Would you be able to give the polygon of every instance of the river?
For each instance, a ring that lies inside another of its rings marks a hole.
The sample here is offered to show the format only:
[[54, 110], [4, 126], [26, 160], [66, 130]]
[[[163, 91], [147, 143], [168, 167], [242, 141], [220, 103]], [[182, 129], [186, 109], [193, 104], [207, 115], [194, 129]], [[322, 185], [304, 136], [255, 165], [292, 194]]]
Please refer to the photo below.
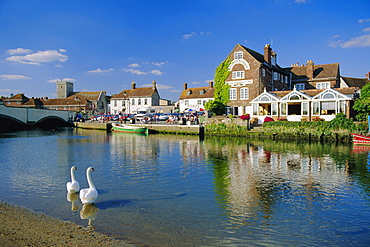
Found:
[[[370, 246], [370, 182], [369, 149], [357, 149], [348, 144], [295, 143], [266, 140], [250, 140], [243, 138], [219, 138], [207, 137], [202, 141], [196, 136], [174, 135], [151, 135], [147, 136], [78, 129], [67, 129], [55, 131], [22, 131], [0, 135], [1, 172], [0, 177], [0, 200], [35, 210], [58, 218], [94, 228], [99, 231], [140, 246]], [[88, 187], [85, 172], [88, 167], [95, 167], [91, 177], [100, 194], [95, 205], [83, 207], [77, 196], [68, 196], [65, 185], [70, 179], [70, 166], [77, 166], [76, 177], [82, 188]]]

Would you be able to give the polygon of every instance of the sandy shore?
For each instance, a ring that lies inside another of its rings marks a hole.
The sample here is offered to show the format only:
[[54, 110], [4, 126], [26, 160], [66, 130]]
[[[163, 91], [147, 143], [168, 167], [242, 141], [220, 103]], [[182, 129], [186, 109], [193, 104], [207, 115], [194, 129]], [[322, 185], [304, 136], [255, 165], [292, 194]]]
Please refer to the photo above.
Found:
[[0, 246], [16, 247], [23, 246], [108, 246], [134, 246], [114, 239], [90, 229], [83, 227], [71, 222], [64, 221], [20, 207], [17, 207], [0, 201]]

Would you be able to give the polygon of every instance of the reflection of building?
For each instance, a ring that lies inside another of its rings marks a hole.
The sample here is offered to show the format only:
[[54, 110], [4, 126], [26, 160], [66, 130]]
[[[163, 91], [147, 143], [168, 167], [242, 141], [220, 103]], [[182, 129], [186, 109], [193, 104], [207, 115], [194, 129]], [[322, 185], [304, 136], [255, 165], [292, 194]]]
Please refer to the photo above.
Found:
[[212, 153], [208, 151], [206, 159], [212, 162], [214, 171], [216, 191], [222, 199], [229, 215], [229, 228], [236, 228], [244, 226], [257, 218], [262, 218], [257, 215], [263, 213], [263, 218], [267, 220], [274, 215], [278, 203], [287, 203], [282, 201], [289, 197], [291, 201], [298, 195], [299, 199], [309, 203], [314, 200], [313, 196], [317, 195], [317, 193], [332, 195], [341, 190], [342, 182], [348, 180], [348, 174], [345, 160], [340, 166], [330, 155], [315, 156], [308, 154], [303, 154], [298, 151], [294, 151], [295, 145], [281, 147], [281, 150], [291, 150], [287, 151], [277, 152], [268, 150], [261, 146], [230, 144], [217, 148], [212, 145]]

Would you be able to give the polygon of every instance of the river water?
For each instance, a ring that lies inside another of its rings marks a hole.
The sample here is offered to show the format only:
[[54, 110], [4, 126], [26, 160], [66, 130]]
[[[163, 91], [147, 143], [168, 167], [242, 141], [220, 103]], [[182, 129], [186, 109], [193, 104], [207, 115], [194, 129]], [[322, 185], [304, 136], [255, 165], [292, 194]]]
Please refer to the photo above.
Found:
[[[197, 136], [167, 135], [151, 135], [147, 136], [78, 129], [68, 129], [56, 131], [23, 131], [0, 135], [1, 172], [0, 177], [0, 200], [22, 206], [65, 220], [69, 220], [140, 246], [370, 246], [370, 180], [369, 151], [356, 149], [350, 145], [274, 142], [270, 140], [247, 140], [243, 138], [207, 138], [201, 142]], [[92, 172], [92, 179], [99, 192], [99, 196], [94, 206], [83, 207], [77, 196], [67, 196], [65, 184], [70, 180], [70, 168], [77, 165], [76, 177], [82, 188], [88, 187], [85, 172], [90, 165], [97, 171]]]

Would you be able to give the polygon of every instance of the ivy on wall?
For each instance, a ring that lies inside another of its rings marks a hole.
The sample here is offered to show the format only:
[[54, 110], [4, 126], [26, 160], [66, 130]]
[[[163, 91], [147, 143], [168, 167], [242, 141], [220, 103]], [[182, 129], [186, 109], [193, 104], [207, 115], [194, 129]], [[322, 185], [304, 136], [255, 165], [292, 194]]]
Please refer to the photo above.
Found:
[[228, 58], [222, 62], [216, 69], [215, 78], [215, 86], [214, 97], [215, 101], [217, 101], [225, 105], [229, 102], [229, 91], [230, 85], [226, 84], [225, 81], [227, 78], [229, 74], [228, 68], [231, 64], [231, 60], [232, 59]]
[[208, 101], [205, 105], [205, 109], [209, 110], [213, 112], [218, 115], [221, 115], [225, 113], [225, 106], [229, 101], [229, 90], [230, 86], [227, 84], [225, 82], [229, 74], [228, 68], [231, 64], [231, 60], [232, 59], [228, 58], [222, 62], [216, 69], [215, 75], [214, 80], [215, 78], [214, 93], [214, 100], [210, 101]]

